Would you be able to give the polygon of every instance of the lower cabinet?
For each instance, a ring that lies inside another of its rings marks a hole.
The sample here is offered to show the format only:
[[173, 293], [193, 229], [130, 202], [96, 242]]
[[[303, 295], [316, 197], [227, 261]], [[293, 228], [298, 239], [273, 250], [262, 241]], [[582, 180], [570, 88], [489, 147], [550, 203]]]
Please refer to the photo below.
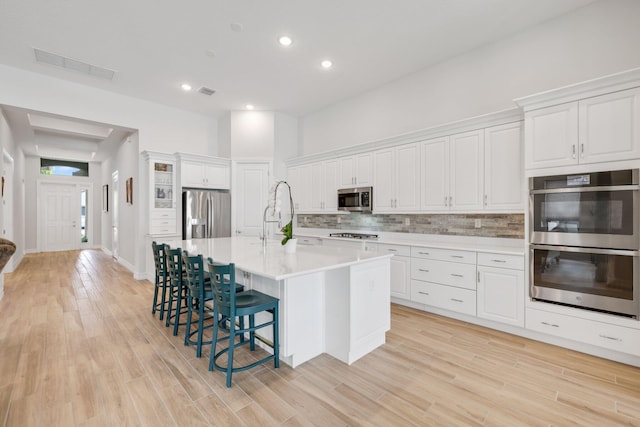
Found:
[[476, 315], [476, 291], [452, 286], [443, 285], [415, 280], [411, 280], [411, 300], [415, 302], [474, 316]]
[[634, 355], [640, 357], [640, 329], [634, 329], [576, 317], [530, 308], [526, 309], [526, 328], [532, 330], [559, 337]]
[[408, 300], [410, 299], [411, 269], [410, 246], [386, 244], [377, 244], [377, 251], [386, 252], [394, 254], [390, 261], [391, 271], [390, 292], [392, 297]]
[[477, 271], [478, 276], [477, 291], [477, 313], [479, 317], [524, 328], [524, 307], [525, 301], [524, 266], [523, 257], [519, 256], [483, 253], [479, 253]]

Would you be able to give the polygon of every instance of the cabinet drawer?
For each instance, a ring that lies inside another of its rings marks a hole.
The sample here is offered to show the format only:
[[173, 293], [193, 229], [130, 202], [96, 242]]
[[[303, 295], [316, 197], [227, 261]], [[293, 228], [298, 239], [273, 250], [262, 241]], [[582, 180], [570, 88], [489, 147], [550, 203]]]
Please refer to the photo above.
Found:
[[411, 254], [411, 247], [409, 246], [399, 245], [387, 244], [377, 243], [377, 250], [381, 252], [386, 252], [391, 253], [398, 256], [402, 256], [409, 257]]
[[174, 210], [152, 210], [151, 213], [151, 220], [172, 219], [176, 220], [176, 211]]
[[479, 252], [477, 255], [478, 259], [477, 260], [478, 265], [488, 266], [493, 267], [515, 269], [520, 270], [524, 270], [524, 256], [518, 255], [511, 255]]
[[465, 264], [427, 259], [411, 258], [411, 278], [414, 279], [475, 290], [476, 288], [476, 266], [471, 264]]
[[150, 234], [175, 234], [177, 229], [176, 225], [176, 221], [174, 217], [174, 219], [152, 219], [150, 226]]
[[476, 252], [429, 248], [415, 247], [411, 247], [411, 256], [418, 258], [425, 258], [444, 261], [452, 261], [461, 263], [476, 264]]
[[470, 315], [476, 315], [476, 293], [475, 291], [420, 281], [411, 280], [411, 301]]
[[540, 332], [613, 350], [640, 356], [640, 329], [634, 329], [570, 316], [533, 309], [527, 309], [526, 316], [526, 328]]

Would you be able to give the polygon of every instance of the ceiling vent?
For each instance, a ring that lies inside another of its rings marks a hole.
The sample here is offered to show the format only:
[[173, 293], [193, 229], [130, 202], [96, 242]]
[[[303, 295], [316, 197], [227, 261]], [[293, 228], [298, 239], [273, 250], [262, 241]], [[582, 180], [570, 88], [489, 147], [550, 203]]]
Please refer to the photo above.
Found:
[[200, 93], [209, 96], [213, 95], [215, 92], [215, 90], [206, 87], [202, 87], [197, 91]]
[[116, 72], [112, 70], [62, 56], [57, 54], [34, 48], [35, 56], [37, 62], [43, 63], [75, 71], [108, 80], [113, 80], [114, 76]]

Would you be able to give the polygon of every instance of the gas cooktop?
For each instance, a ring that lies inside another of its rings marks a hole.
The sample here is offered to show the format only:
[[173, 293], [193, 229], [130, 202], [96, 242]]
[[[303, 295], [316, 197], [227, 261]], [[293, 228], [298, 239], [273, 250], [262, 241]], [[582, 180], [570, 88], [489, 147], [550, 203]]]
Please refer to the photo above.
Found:
[[330, 232], [329, 237], [331, 237], [352, 238], [353, 239], [377, 239], [378, 235], [377, 234], [355, 233], [331, 233]]

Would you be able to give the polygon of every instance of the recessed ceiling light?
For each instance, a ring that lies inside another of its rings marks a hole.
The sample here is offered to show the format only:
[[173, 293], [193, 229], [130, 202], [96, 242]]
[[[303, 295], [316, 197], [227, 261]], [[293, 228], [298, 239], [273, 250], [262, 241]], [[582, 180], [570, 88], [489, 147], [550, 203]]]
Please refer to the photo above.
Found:
[[324, 60], [321, 62], [321, 66], [325, 69], [330, 69], [333, 65], [332, 61], [328, 60]]
[[242, 32], [243, 30], [243, 24], [239, 23], [231, 23], [230, 26], [231, 30], [235, 32]]
[[216, 54], [212, 49], [209, 49], [205, 51], [205, 53], [206, 55], [211, 58], [215, 58]]
[[255, 108], [256, 107], [252, 104], [246, 104], [245, 108], [248, 110], [254, 110]]
[[181, 88], [185, 91], [190, 91], [192, 90], [192, 86], [191, 85], [187, 83], [183, 83], [181, 86]]
[[281, 36], [278, 40], [281, 45], [287, 47], [291, 45], [293, 41], [292, 40], [290, 37], [286, 36]]

